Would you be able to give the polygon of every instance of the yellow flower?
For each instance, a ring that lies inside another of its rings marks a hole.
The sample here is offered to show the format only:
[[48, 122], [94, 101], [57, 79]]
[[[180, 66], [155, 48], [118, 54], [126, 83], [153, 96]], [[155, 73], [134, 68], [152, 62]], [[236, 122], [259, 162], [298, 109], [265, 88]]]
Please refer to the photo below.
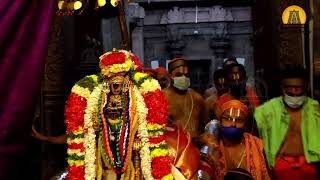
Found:
[[157, 148], [151, 151], [151, 156], [152, 158], [160, 156], [164, 156], [168, 155], [168, 150], [166, 149]]
[[92, 78], [94, 82], [98, 82], [98, 76], [96, 75], [92, 75], [88, 76], [88, 77]]
[[74, 160], [68, 159], [68, 163], [71, 167], [72, 165], [79, 166], [83, 166], [84, 165], [84, 161], [82, 160]]
[[138, 72], [134, 74], [134, 80], [135, 82], [139, 82], [142, 78], [144, 78], [148, 76], [146, 73], [145, 73]]
[[148, 124], [147, 127], [148, 130], [157, 130], [162, 129], [166, 126], [165, 125], [155, 124]]
[[161, 179], [166, 180], [173, 180], [173, 178], [172, 174], [169, 174], [165, 176]]
[[83, 134], [83, 128], [81, 127], [78, 128], [80, 129], [73, 131], [73, 134], [77, 135], [82, 134]]

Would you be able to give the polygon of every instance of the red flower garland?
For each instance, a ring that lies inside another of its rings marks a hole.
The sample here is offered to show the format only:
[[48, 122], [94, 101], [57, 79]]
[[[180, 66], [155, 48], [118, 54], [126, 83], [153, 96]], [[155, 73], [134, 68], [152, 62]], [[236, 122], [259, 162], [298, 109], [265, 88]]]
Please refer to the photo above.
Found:
[[143, 95], [146, 105], [148, 108], [148, 112], [147, 119], [148, 123], [154, 124], [158, 124], [162, 125], [167, 124], [167, 120], [168, 114], [167, 110], [169, 105], [162, 91], [158, 89], [159, 90], [157, 90], [153, 92], [149, 92]]
[[70, 165], [69, 170], [68, 176], [69, 180], [84, 180], [84, 166], [71, 166]]
[[67, 132], [70, 133], [79, 129], [79, 127], [83, 127], [84, 125], [84, 115], [85, 109], [87, 106], [87, 100], [84, 98], [74, 93], [71, 93], [66, 103], [67, 103], [67, 105], [64, 112], [65, 116], [65, 121], [67, 125]]
[[102, 65], [107, 66], [117, 64], [121, 64], [125, 63], [126, 57], [126, 55], [122, 52], [113, 52], [113, 53], [106, 55], [108, 56], [103, 56], [103, 58], [100, 62]]
[[143, 64], [142, 66], [140, 59], [139, 61], [138, 57], [132, 54], [130, 55], [131, 57], [131, 59], [137, 67], [136, 70], [138, 71], [142, 71]]
[[151, 166], [152, 166], [153, 172], [152, 170], [152, 175], [156, 178], [162, 178], [162, 177], [171, 173], [171, 167], [172, 159], [168, 156], [159, 156], [161, 157], [157, 157], [153, 158]]
[[84, 149], [84, 144], [82, 143], [76, 144], [78, 143], [72, 143], [68, 145], [68, 148], [71, 149], [80, 149], [81, 152], [84, 152], [85, 148]]
[[161, 136], [154, 137], [150, 137], [149, 139], [149, 143], [153, 144], [157, 144], [161, 142], [165, 141], [166, 137], [163, 135], [159, 135]]

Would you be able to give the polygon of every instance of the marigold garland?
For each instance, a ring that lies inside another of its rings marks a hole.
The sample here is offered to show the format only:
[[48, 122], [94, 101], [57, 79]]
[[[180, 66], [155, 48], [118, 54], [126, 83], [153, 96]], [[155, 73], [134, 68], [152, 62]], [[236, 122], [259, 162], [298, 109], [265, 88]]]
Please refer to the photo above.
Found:
[[[129, 72], [135, 84], [132, 89], [136, 100], [136, 109], [138, 116], [138, 136], [140, 137], [142, 145], [140, 151], [142, 172], [145, 179], [162, 179], [169, 180], [173, 179], [171, 172], [171, 160], [169, 156], [169, 152], [164, 140], [164, 132], [167, 121], [168, 113], [167, 114], [168, 103], [161, 91], [159, 83], [144, 73], [141, 73], [142, 66], [138, 58], [128, 51], [121, 50], [116, 52], [110, 52], [105, 54], [100, 57], [101, 74], [105, 76], [109, 77], [113, 74], [121, 72]], [[95, 75], [86, 77], [73, 87], [66, 106], [65, 113], [68, 137], [68, 147], [69, 179], [95, 179], [96, 174], [95, 153], [96, 143], [93, 125], [93, 116], [97, 110], [98, 99], [102, 91], [101, 83], [98, 82], [100, 78]], [[129, 148], [129, 154], [131, 154], [132, 148]], [[130, 137], [131, 142], [134, 136]], [[121, 136], [120, 138], [126, 138]]]

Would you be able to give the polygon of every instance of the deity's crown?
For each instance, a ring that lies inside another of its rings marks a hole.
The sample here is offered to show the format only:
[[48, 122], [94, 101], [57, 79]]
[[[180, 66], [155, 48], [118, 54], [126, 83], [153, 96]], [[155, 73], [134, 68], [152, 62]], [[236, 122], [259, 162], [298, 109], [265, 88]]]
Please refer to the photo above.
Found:
[[99, 65], [101, 70], [101, 73], [105, 76], [109, 77], [113, 75], [113, 74], [127, 72], [132, 71], [130, 70], [137, 71], [141, 71], [142, 69], [142, 65], [140, 61], [137, 56], [130, 52], [125, 50], [117, 50], [114, 48], [113, 50], [104, 54], [99, 57], [100, 61]]

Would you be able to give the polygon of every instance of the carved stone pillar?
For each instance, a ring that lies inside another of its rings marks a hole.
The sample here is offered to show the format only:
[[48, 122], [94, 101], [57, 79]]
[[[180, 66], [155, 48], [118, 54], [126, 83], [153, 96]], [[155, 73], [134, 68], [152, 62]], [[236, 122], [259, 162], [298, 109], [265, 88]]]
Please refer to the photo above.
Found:
[[182, 33], [179, 30], [178, 26], [176, 25], [168, 25], [167, 33], [168, 41], [168, 48], [171, 58], [180, 57], [184, 54], [182, 52], [186, 45], [186, 43], [182, 37], [183, 37]]
[[142, 7], [137, 3], [129, 3], [128, 5], [128, 9], [127, 16], [129, 20], [130, 21], [135, 23], [136, 25], [131, 34], [131, 45], [133, 53], [138, 56], [142, 63], [144, 64], [144, 27], [144, 19], [145, 15], [144, 8]]
[[230, 48], [230, 40], [227, 35], [228, 31], [227, 30], [227, 24], [225, 23], [218, 23], [215, 31], [214, 32], [209, 45], [211, 49], [213, 49], [214, 54], [215, 58], [215, 62], [213, 64], [213, 70], [220, 66], [222, 66], [224, 56], [225, 58], [226, 56], [226, 54]]

